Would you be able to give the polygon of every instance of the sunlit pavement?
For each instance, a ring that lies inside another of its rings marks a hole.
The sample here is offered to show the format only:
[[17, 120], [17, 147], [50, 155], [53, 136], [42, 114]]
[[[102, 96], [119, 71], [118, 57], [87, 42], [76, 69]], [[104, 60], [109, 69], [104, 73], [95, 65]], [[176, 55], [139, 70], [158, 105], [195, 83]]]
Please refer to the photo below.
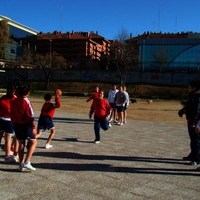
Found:
[[29, 200], [64, 199], [72, 200], [76, 199], [87, 200], [109, 200], [156, 199], [162, 200], [193, 199], [199, 199], [200, 193], [199, 181], [200, 179], [200, 172], [196, 171], [197, 166], [190, 166], [187, 161], [181, 159], [189, 153], [189, 140], [187, 132], [186, 125], [182, 125], [128, 120], [128, 123], [122, 126], [113, 125], [107, 132], [101, 131], [101, 140], [100, 144], [93, 144], [94, 138], [93, 121], [88, 119], [88, 112], [84, 115], [79, 115], [67, 113], [62, 113], [59, 109], [54, 120], [57, 132], [52, 144], [54, 148], [46, 150], [44, 147], [48, 132], [43, 133], [42, 139], [38, 140], [38, 145], [32, 160], [32, 165], [38, 169], [32, 172], [17, 172], [18, 164], [4, 164], [4, 152], [0, 150], [0, 199], [3, 200]]

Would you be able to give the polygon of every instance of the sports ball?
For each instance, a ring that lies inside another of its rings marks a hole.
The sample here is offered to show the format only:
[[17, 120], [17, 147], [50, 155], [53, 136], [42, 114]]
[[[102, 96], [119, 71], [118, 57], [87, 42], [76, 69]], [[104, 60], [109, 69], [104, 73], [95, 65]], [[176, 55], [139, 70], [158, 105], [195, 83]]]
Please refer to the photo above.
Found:
[[56, 89], [56, 95], [57, 93], [60, 97], [62, 94], [62, 90], [60, 89]]

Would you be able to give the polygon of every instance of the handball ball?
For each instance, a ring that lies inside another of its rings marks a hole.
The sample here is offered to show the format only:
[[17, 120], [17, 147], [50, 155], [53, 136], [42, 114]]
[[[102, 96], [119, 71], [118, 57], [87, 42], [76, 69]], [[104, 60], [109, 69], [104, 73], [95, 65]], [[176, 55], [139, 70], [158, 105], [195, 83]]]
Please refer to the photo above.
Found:
[[56, 89], [56, 95], [57, 93], [60, 97], [62, 94], [62, 90], [60, 89]]

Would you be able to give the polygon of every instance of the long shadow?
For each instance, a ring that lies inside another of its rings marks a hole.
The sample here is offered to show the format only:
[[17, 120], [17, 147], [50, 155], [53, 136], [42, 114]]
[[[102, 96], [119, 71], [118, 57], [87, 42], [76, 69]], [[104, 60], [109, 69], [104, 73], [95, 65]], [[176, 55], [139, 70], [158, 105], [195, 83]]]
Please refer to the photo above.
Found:
[[[73, 163], [36, 163], [38, 164], [34, 164], [34, 167], [41, 169], [59, 170], [66, 171], [85, 171], [90, 172], [88, 171], [105, 172], [121, 173], [140, 174], [148, 174], [163, 175], [184, 176], [200, 176], [200, 172], [194, 169], [185, 169], [169, 168], [153, 167], [155, 168], [149, 167], [127, 167], [115, 166], [108, 164], [90, 163], [92, 164], [79, 163], [81, 164]], [[128, 160], [131, 158], [133, 162], [134, 161], [156, 162], [154, 161], [156, 160], [160, 160], [163, 162], [165, 162], [169, 160], [173, 160], [175, 159], [163, 158], [157, 158], [135, 157], [130, 157], [114, 156], [118, 160]], [[87, 154], [85, 158], [82, 154], [67, 153], [68, 157], [65, 154], [65, 158], [67, 158], [86, 159], [96, 160], [100, 159], [105, 160], [109, 158], [113, 158], [113, 156], [101, 156], [94, 155], [90, 158]], [[1, 166], [0, 171], [13, 172], [18, 172], [17, 165], [15, 169], [10, 169], [6, 167], [3, 167], [4, 162], [0, 162]], [[57, 153], [52, 154], [51, 152], [51, 155], [56, 155]]]
[[[82, 164], [72, 163], [38, 163], [40, 164], [35, 164], [33, 165], [37, 168], [54, 170], [73, 171], [86, 171], [105, 172], [122, 173], [141, 174], [150, 174], [161, 175], [190, 176], [200, 176], [200, 172], [196, 170], [192, 169], [186, 169], [166, 168], [144, 168], [124, 167], [119, 167], [106, 164], [93, 163], [91, 164], [86, 164], [80, 163]], [[4, 171], [4, 169], [0, 169], [0, 170]]]
[[[80, 140], [77, 138], [65, 138], [59, 139], [53, 138], [53, 141], [57, 141], [61, 142], [59, 141], [64, 142], [73, 142], [88, 143], [95, 143], [92, 141]], [[42, 137], [37, 140], [47, 140], [47, 138], [44, 138]]]
[[[54, 122], [63, 123], [67, 123], [74, 124], [72, 123], [81, 124], [93, 124], [93, 120], [89, 119], [79, 118], [68, 118], [54, 117], [53, 120]], [[36, 120], [38, 120], [38, 117], [35, 117]]]
[[[124, 167], [113, 166], [108, 164], [101, 164], [97, 163], [87, 164], [83, 163], [79, 164], [75, 163], [38, 163], [33, 165], [38, 169], [43, 169], [69, 171], [85, 171], [106, 172], [121, 173], [142, 174], [146, 174], [165, 175], [186, 176], [200, 176], [200, 172], [194, 169], [184, 169], [168, 168], [164, 168], [156, 167], [152, 168], [150, 167], [148, 168]], [[19, 172], [17, 168], [17, 165], [15, 169], [11, 169], [2, 167], [5, 163], [1, 162], [1, 164], [0, 171], [11, 172]]]
[[92, 155], [82, 154], [70, 152], [48, 152], [44, 151], [46, 152], [35, 152], [34, 155], [37, 156], [51, 157], [67, 159], [71, 159], [88, 160], [107, 160], [126, 161], [141, 162], [158, 163], [173, 164], [186, 165], [186, 164], [182, 159], [164, 158], [148, 157], [144, 157], [126, 156], [121, 156], [103, 155]]

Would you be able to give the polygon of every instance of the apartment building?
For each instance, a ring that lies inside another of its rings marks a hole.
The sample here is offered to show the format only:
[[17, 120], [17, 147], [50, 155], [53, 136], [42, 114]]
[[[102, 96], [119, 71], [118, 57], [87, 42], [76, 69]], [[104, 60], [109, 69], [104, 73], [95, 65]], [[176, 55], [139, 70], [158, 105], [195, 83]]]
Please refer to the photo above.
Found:
[[110, 51], [110, 41], [107, 40], [103, 37], [93, 32], [68, 32], [64, 33], [55, 31], [56, 32], [50, 33], [39, 33], [37, 36], [37, 53], [42, 54], [51, 54], [55, 52], [65, 58], [67, 62], [73, 65], [78, 65], [86, 61], [87, 60], [100, 60], [102, 55], [108, 55]]

